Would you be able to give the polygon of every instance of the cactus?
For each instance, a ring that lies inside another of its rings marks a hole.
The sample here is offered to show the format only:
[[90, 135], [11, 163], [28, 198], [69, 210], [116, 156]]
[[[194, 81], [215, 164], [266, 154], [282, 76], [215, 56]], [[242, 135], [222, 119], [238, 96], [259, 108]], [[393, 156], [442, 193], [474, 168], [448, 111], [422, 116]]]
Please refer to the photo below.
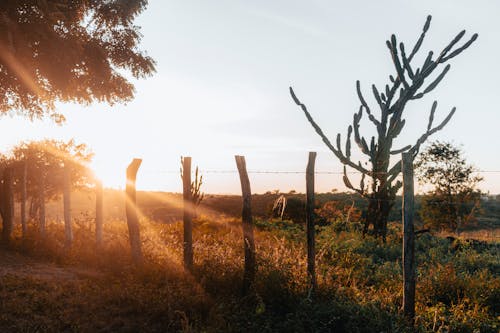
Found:
[[[203, 176], [199, 171], [198, 165], [197, 167], [196, 165], [194, 181], [192, 181], [190, 186], [191, 196], [191, 201], [193, 209], [193, 216], [197, 218], [197, 208], [200, 204], [204, 198], [204, 194], [201, 190], [201, 186], [203, 183]], [[181, 165], [180, 172], [181, 180], [183, 177], [183, 157], [181, 157]]]
[[[408, 102], [422, 98], [436, 88], [450, 70], [450, 65], [446, 64], [439, 74], [431, 80], [431, 74], [451, 59], [464, 51], [477, 39], [478, 35], [474, 34], [469, 40], [460, 46], [456, 47], [465, 34], [463, 30], [433, 59], [434, 53], [430, 51], [421, 67], [415, 69], [413, 62], [414, 57], [421, 47], [430, 26], [431, 17], [429, 14], [419, 37], [408, 56], [403, 42], [399, 43], [399, 51], [396, 37], [394, 33], [386, 43], [391, 55], [396, 74], [389, 76], [390, 82], [381, 93], [374, 84], [371, 90], [377, 105], [380, 110], [380, 114], [377, 118], [363, 96], [360, 82], [356, 81], [356, 90], [360, 103], [359, 111], [353, 115], [353, 123], [348, 128], [344, 152], [341, 148], [341, 135], [337, 134], [335, 147], [311, 116], [305, 104], [300, 101], [290, 86], [290, 94], [295, 103], [301, 108], [310, 124], [332, 152], [344, 165], [344, 172], [343, 179], [346, 187], [358, 193], [369, 200], [368, 209], [365, 222], [364, 233], [368, 232], [369, 227], [373, 224], [373, 232], [376, 237], [382, 237], [385, 241], [388, 214], [393, 205], [397, 191], [401, 188], [402, 183], [396, 179], [401, 172], [401, 160], [390, 166], [390, 156], [409, 151], [414, 158], [418, 153], [421, 145], [432, 135], [443, 128], [450, 121], [456, 109], [452, 109], [444, 119], [437, 126], [433, 126], [437, 102], [433, 102], [426, 130], [413, 145], [408, 145], [400, 149], [393, 149], [394, 140], [401, 132], [406, 124], [402, 114]], [[364, 112], [377, 131], [377, 138], [372, 137], [369, 145], [365, 138], [359, 133], [360, 123]], [[354, 141], [362, 153], [367, 156], [371, 166], [351, 160], [351, 133], [354, 133]], [[362, 174], [359, 188], [355, 187], [349, 179], [345, 165]], [[365, 187], [365, 175], [371, 179], [370, 189]], [[424, 86], [427, 81], [431, 82]]]

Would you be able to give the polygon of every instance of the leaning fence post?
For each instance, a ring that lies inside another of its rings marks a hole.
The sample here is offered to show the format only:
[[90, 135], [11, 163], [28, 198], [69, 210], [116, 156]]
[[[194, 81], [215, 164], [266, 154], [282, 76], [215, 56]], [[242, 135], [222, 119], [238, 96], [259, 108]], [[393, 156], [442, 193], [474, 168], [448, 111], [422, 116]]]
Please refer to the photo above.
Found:
[[68, 249], [71, 247], [73, 240], [73, 236], [71, 220], [71, 208], [70, 191], [71, 187], [70, 185], [71, 181], [70, 168], [70, 164], [67, 160], [64, 164], [63, 173], [63, 199], [64, 213], [65, 235], [65, 245]]
[[142, 254], [141, 245], [139, 224], [137, 211], [136, 194], [136, 176], [142, 161], [141, 159], [134, 159], [127, 168], [126, 175], [127, 182], [126, 183], [126, 214], [129, 233], [129, 239], [130, 241], [132, 258], [135, 264], [142, 264]]
[[103, 186], [102, 181], [98, 180], [96, 180], [95, 184], [96, 206], [96, 244], [98, 248], [102, 246], [103, 234]]
[[183, 237], [184, 235], [183, 244], [183, 253], [184, 267], [189, 270], [192, 270], [193, 260], [192, 228], [192, 220], [193, 210], [191, 188], [191, 157], [182, 157], [182, 169], [183, 191]]
[[413, 327], [415, 315], [415, 276], [416, 272], [415, 255], [415, 237], [413, 220], [414, 208], [414, 191], [413, 168], [413, 158], [411, 153], [402, 153], [402, 160], [403, 186], [403, 199], [402, 203], [403, 219], [403, 299], [403, 309], [404, 315], [410, 325]]
[[309, 152], [308, 162], [306, 172], [306, 221], [307, 243], [307, 269], [310, 285], [310, 294], [314, 295], [317, 285], [315, 269], [315, 240], [314, 207], [315, 196], [314, 195], [314, 185], [315, 180], [314, 173], [316, 155], [316, 152]]
[[246, 164], [244, 156], [235, 156], [235, 158], [239, 174], [242, 191], [243, 202], [242, 213], [242, 222], [244, 242], [244, 250], [245, 260], [243, 284], [243, 294], [246, 295], [251, 290], [254, 280], [256, 268], [255, 248], [252, 219], [251, 206], [251, 191], [249, 177], [246, 168]]

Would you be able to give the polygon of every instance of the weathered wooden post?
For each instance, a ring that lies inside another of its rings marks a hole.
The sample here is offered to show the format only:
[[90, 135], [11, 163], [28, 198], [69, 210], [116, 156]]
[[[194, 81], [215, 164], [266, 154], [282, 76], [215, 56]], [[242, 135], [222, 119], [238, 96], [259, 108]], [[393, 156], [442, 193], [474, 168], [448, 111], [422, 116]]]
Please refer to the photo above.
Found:
[[314, 211], [314, 204], [315, 198], [314, 191], [315, 179], [314, 172], [315, 166], [316, 152], [309, 152], [308, 162], [306, 172], [306, 221], [307, 243], [307, 269], [310, 285], [310, 295], [314, 295], [317, 285], [315, 269], [315, 234]]
[[3, 223], [2, 234], [2, 238], [3, 244], [7, 245], [9, 244], [13, 226], [14, 210], [13, 191], [12, 167], [6, 167], [3, 174], [3, 200], [2, 215]]
[[64, 213], [65, 235], [65, 244], [66, 248], [71, 248], [73, 240], [73, 236], [71, 220], [71, 171], [70, 162], [65, 161], [63, 171], [63, 199]]
[[245, 261], [242, 294], [247, 295], [251, 289], [253, 284], [256, 270], [256, 260], [252, 218], [251, 207], [251, 191], [249, 177], [246, 168], [246, 164], [244, 156], [235, 156], [235, 158], [239, 174], [242, 191], [243, 206], [242, 209], [242, 222], [244, 242], [244, 249]]
[[186, 269], [191, 270], [193, 265], [193, 253], [192, 230], [192, 223], [193, 209], [191, 189], [191, 157], [182, 157], [182, 170], [183, 192], [183, 254], [184, 266]]
[[45, 170], [43, 166], [42, 166], [40, 170], [39, 187], [39, 202], [40, 206], [39, 211], [39, 229], [41, 237], [44, 238], [46, 237], [46, 228], [45, 207]]
[[21, 221], [22, 233], [22, 237], [23, 241], [26, 238], [27, 228], [26, 210], [27, 188], [27, 170], [28, 164], [26, 160], [24, 160], [23, 165], [21, 181]]
[[98, 180], [97, 179], [95, 183], [96, 205], [96, 244], [98, 248], [102, 246], [103, 234], [103, 186], [102, 181]]
[[414, 208], [414, 191], [413, 168], [413, 158], [411, 153], [402, 153], [402, 160], [403, 186], [403, 200], [402, 205], [403, 217], [403, 279], [404, 283], [403, 288], [403, 309], [404, 315], [410, 325], [413, 326], [415, 317], [415, 285], [416, 281], [415, 246], [415, 237], [413, 220]]
[[140, 231], [137, 211], [136, 194], [136, 178], [138, 170], [142, 162], [142, 159], [134, 159], [127, 168], [126, 175], [126, 214], [129, 233], [129, 237], [131, 248], [131, 252], [132, 258], [135, 264], [142, 264], [142, 253], [141, 246]]

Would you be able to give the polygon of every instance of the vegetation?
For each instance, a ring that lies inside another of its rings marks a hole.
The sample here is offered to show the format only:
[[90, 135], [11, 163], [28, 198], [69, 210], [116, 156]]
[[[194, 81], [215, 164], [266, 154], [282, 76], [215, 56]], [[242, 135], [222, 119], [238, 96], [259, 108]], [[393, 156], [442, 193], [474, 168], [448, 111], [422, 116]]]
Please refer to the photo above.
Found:
[[435, 141], [419, 156], [416, 162], [417, 172], [417, 177], [420, 183], [433, 185], [434, 187], [423, 199], [420, 214], [423, 221], [432, 227], [459, 231], [460, 227], [471, 223], [475, 218], [479, 209], [481, 192], [475, 187], [483, 178], [475, 174], [475, 168], [467, 163], [460, 148], [454, 147], [451, 143]]
[[[308, 120], [327, 146], [344, 165], [344, 175], [343, 179], [346, 187], [357, 192], [369, 200], [368, 210], [365, 218], [364, 233], [368, 232], [368, 228], [372, 225], [374, 235], [385, 239], [387, 230], [387, 224], [390, 211], [394, 204], [396, 194], [403, 184], [396, 179], [401, 172], [401, 163], [400, 159], [390, 167], [391, 155], [396, 155], [406, 151], [415, 157], [418, 153], [420, 146], [432, 135], [443, 128], [455, 113], [455, 107], [437, 127], [433, 125], [434, 117], [437, 106], [436, 100], [432, 105], [426, 132], [412, 145], [408, 145], [400, 149], [393, 149], [394, 140], [398, 137], [405, 125], [405, 120], [403, 116], [405, 108], [411, 101], [421, 98], [435, 89], [450, 69], [450, 64], [446, 65], [440, 74], [424, 87], [424, 83], [430, 79], [432, 73], [451, 59], [460, 54], [476, 40], [478, 35], [474, 34], [470, 40], [457, 47], [457, 43], [465, 36], [465, 30], [460, 32], [433, 60], [433, 52], [430, 51], [421, 67], [417, 68], [412, 61], [420, 48], [430, 25], [431, 16], [428, 16], [421, 35], [408, 55], [403, 42], [398, 43], [395, 34], [386, 42], [389, 49], [396, 72], [395, 77], [390, 76], [390, 82], [382, 91], [372, 84], [372, 91], [381, 113], [378, 118], [363, 97], [359, 80], [356, 84], [357, 93], [361, 104], [358, 112], [354, 114], [353, 124], [348, 127], [345, 150], [341, 147], [341, 137], [339, 132], [336, 139], [336, 145], [332, 144], [320, 127], [314, 120], [304, 104], [299, 101], [291, 87], [290, 92], [295, 103], [300, 106]], [[359, 131], [360, 123], [364, 111], [376, 129], [377, 136], [372, 136], [370, 141], [362, 136]], [[354, 131], [354, 141], [363, 154], [367, 156], [371, 168], [365, 167], [366, 163], [356, 162], [351, 159], [351, 137]], [[346, 165], [362, 174], [359, 187], [353, 186], [347, 174]], [[365, 186], [365, 176], [372, 178], [369, 187]]]
[[[241, 222], [236, 219], [211, 219], [200, 217], [194, 226], [194, 263], [192, 275], [182, 269], [182, 223], [158, 224], [143, 218], [141, 224], [145, 263], [141, 269], [135, 268], [130, 259], [126, 222], [108, 219], [104, 225], [104, 243], [99, 252], [94, 248], [93, 219], [81, 217], [76, 222], [74, 245], [70, 252], [64, 251], [64, 227], [54, 221], [48, 225], [48, 237], [42, 241], [32, 227], [24, 243], [17, 236], [10, 252], [0, 253], [7, 258], [0, 269], [0, 296], [4, 301], [0, 319], [0, 330], [5, 331], [64, 331], [73, 332], [110, 331], [123, 332], [138, 331], [229, 332], [248, 331], [283, 332], [407, 332], [399, 310], [401, 299], [401, 242], [399, 225], [390, 225], [386, 244], [371, 237], [362, 238], [360, 221], [345, 222], [340, 218], [318, 228], [318, 288], [314, 303], [308, 298], [305, 249], [305, 233], [302, 225], [288, 221], [260, 219], [256, 221], [256, 248], [258, 268], [254, 293], [242, 299], [240, 290], [243, 275]], [[498, 244], [468, 242], [460, 239], [453, 241], [425, 234], [417, 240], [418, 281], [417, 286], [417, 332], [498, 332], [500, 299], [500, 248]], [[30, 274], [23, 273], [23, 265]]]
[[26, 181], [27, 193], [27, 200], [31, 201], [29, 212], [32, 218], [36, 217], [39, 206], [40, 179], [44, 178], [44, 195], [47, 201], [53, 200], [60, 196], [63, 192], [63, 179], [64, 167], [69, 165], [69, 172], [71, 175], [71, 184], [74, 189], [80, 189], [88, 186], [92, 182], [93, 176], [88, 166], [93, 156], [87, 145], [77, 143], [72, 139], [66, 142], [62, 141], [45, 139], [47, 140], [24, 142], [12, 148], [11, 157], [5, 157], [4, 167], [13, 167], [15, 178], [15, 184], [14, 188], [16, 197], [20, 197], [22, 177], [24, 165], [25, 163], [27, 167], [27, 177]]
[[58, 122], [64, 121], [64, 116], [55, 111], [55, 101], [72, 101], [80, 103], [90, 103], [94, 101], [104, 101], [111, 104], [130, 100], [134, 93], [134, 88], [125, 75], [127, 71], [137, 78], [146, 76], [154, 72], [154, 61], [139, 50], [138, 46], [141, 39], [140, 28], [133, 24], [135, 17], [145, 9], [148, 0], [118, 1], [95, 1], [83, 0], [65, 1], [53, 0], [33, 1], [0, 1], [0, 49], [0, 71], [2, 75], [0, 90], [0, 113], [16, 113], [33, 119], [48, 115]]

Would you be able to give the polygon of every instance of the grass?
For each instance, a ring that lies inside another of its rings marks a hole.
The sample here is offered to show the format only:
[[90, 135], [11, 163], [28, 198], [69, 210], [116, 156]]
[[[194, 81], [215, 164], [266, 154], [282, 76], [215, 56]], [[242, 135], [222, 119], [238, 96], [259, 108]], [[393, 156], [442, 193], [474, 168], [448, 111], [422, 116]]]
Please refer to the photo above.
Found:
[[[237, 219], [201, 217], [196, 221], [194, 231], [194, 266], [192, 274], [182, 269], [182, 223], [160, 224], [144, 219], [140, 222], [145, 262], [139, 269], [130, 262], [126, 223], [120, 220], [108, 220], [105, 224], [105, 245], [99, 249], [95, 247], [92, 219], [81, 217], [75, 223], [75, 240], [71, 250], [65, 250], [63, 225], [54, 222], [49, 224], [47, 239], [40, 240], [33, 225], [24, 243], [16, 236], [8, 253], [17, 253], [27, 260], [24, 266], [45, 265], [48, 270], [56, 267], [70, 273], [43, 278], [36, 275], [13, 274], [12, 270], [0, 275], [0, 331], [13, 332], [301, 332], [408, 332], [400, 312], [402, 292], [401, 243], [399, 224], [391, 225], [387, 243], [368, 237], [363, 239], [356, 223], [333, 223], [318, 228], [317, 245], [318, 290], [313, 300], [309, 294], [306, 272], [305, 237], [302, 226], [289, 221], [256, 219], [256, 245], [258, 268], [253, 294], [241, 297], [243, 257], [241, 225]], [[418, 267], [416, 332], [498, 332], [500, 309], [500, 248], [498, 243], [474, 244], [459, 238], [452, 243], [444, 238], [425, 234], [417, 239], [417, 259]]]

